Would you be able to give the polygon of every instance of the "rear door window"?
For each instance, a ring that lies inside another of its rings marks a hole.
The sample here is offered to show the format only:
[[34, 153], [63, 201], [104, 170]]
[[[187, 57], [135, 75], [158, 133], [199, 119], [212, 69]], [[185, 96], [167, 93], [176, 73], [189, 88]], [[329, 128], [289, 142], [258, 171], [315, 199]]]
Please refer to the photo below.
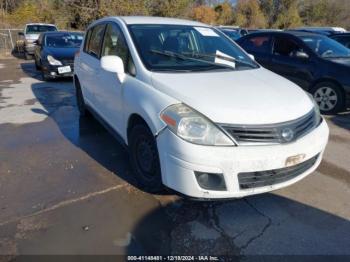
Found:
[[242, 46], [247, 52], [258, 53], [271, 53], [271, 37], [269, 36], [256, 36], [248, 38], [243, 42]]
[[273, 49], [273, 54], [275, 55], [287, 57], [295, 57], [295, 54], [298, 52], [303, 52], [303, 50], [301, 46], [291, 39], [289, 39], [285, 37], [276, 37], [274, 42]]
[[97, 58], [100, 58], [101, 48], [103, 37], [105, 29], [105, 24], [101, 24], [96, 26], [92, 29], [91, 35], [89, 40], [87, 49], [87, 53]]

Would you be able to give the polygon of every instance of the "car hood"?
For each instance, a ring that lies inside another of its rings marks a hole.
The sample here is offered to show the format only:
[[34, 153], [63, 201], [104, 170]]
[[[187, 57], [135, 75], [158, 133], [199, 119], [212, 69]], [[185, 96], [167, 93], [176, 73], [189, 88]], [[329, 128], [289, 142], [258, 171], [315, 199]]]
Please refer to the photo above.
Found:
[[37, 40], [38, 39], [40, 34], [26, 34], [25, 37], [26, 40]]
[[48, 54], [52, 55], [54, 58], [59, 59], [69, 59], [73, 60], [74, 58], [75, 53], [80, 49], [78, 48], [59, 48], [45, 47], [45, 52]]
[[313, 104], [305, 92], [293, 83], [263, 68], [252, 70], [226, 72], [205, 72], [180, 74], [174, 73], [152, 73], [152, 81], [155, 88], [190, 106], [216, 123], [239, 124], [268, 124], [279, 123], [299, 118], [312, 110]]

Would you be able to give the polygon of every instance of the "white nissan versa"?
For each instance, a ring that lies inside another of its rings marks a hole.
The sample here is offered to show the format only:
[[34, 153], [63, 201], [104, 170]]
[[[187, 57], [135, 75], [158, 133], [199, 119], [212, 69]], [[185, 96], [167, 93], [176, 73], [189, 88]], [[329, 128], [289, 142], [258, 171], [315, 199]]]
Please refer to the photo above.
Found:
[[176, 19], [144, 17], [111, 17], [98, 20], [89, 26], [80, 52], [76, 55], [74, 80], [78, 107], [83, 116], [88, 109], [129, 147], [132, 169], [141, 186], [150, 191], [159, 191], [163, 185], [190, 197], [212, 199], [241, 197], [278, 189], [295, 183], [314, 171], [319, 165], [328, 140], [329, 130], [312, 98], [296, 85], [262, 67], [232, 41], [219, 31], [202, 23]]

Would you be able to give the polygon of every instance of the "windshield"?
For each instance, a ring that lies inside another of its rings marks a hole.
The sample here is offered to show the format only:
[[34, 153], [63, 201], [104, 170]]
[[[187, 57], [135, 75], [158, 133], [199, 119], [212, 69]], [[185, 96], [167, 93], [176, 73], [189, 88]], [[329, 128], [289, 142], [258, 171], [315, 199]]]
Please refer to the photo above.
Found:
[[238, 31], [234, 30], [220, 30], [233, 40], [236, 40], [240, 38], [241, 36], [241, 35]]
[[81, 34], [74, 33], [68, 34], [55, 34], [57, 33], [51, 34], [51, 33], [45, 37], [45, 46], [49, 47], [60, 48], [79, 48], [81, 44], [83, 39], [83, 35]]
[[26, 34], [38, 34], [42, 32], [53, 31], [57, 31], [57, 28], [55, 26], [45, 25], [28, 25], [26, 28]]
[[336, 41], [324, 36], [302, 36], [301, 38], [307, 46], [311, 48], [318, 56], [325, 58], [350, 57], [350, 49], [347, 48], [342, 45]]
[[259, 66], [225, 36], [217, 30], [207, 27], [197, 27], [182, 25], [130, 25], [129, 29], [138, 51], [143, 62], [147, 68], [152, 71], [196, 71], [219, 70], [242, 70], [256, 68]]

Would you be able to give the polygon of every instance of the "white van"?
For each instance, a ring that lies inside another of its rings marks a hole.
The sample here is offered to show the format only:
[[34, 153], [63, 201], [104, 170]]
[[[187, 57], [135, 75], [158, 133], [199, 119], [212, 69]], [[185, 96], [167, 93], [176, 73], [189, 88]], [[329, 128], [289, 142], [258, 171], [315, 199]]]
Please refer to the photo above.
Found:
[[80, 51], [76, 56], [74, 81], [77, 95], [77, 103], [82, 116], [89, 110], [129, 148], [132, 169], [141, 186], [147, 190], [157, 192], [164, 185], [186, 196], [209, 199], [234, 198], [271, 191], [293, 184], [314, 171], [320, 163], [328, 140], [329, 130], [319, 113], [318, 107], [310, 96], [293, 83], [263, 68], [231, 40], [218, 30], [201, 23], [177, 19], [148, 17], [112, 17], [99, 20], [89, 26]]

